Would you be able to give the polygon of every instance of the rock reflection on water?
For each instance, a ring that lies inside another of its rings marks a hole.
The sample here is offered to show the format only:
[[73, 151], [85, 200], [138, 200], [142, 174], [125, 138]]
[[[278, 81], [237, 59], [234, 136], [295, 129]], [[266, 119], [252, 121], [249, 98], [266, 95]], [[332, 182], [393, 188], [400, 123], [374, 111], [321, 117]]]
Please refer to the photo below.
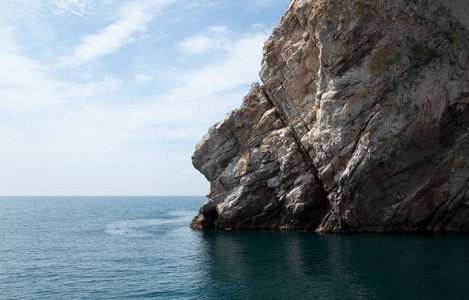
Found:
[[313, 234], [285, 232], [222, 232], [208, 231], [202, 233], [207, 255], [205, 265], [205, 270], [209, 279], [206, 287], [209, 297], [228, 297], [256, 299], [283, 299], [320, 298], [332, 294], [352, 297], [361, 296], [372, 296], [370, 289], [357, 278], [354, 270], [347, 267], [348, 261], [344, 256], [348, 256], [348, 247], [345, 241], [329, 236], [322, 236]]
[[209, 299], [372, 299], [380, 298], [393, 299], [440, 299], [449, 297], [456, 299], [468, 293], [469, 271], [469, 256], [464, 254], [469, 245], [468, 236], [366, 235], [321, 235], [309, 233], [249, 231], [226, 232], [216, 231], [200, 231], [201, 260], [204, 278], [201, 282], [201, 295]]

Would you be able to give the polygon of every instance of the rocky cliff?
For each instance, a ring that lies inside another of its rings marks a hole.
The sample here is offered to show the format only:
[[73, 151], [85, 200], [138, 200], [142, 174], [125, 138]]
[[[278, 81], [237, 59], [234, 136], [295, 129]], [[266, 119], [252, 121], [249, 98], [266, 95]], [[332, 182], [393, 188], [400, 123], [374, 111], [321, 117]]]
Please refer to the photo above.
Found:
[[192, 164], [212, 183], [208, 199], [190, 225], [195, 229], [283, 229], [327, 232], [386, 231], [468, 231], [469, 227], [469, 37], [464, 24], [451, 15], [449, 1], [392, 0], [365, 1], [361, 0], [293, 0], [265, 45], [260, 75], [264, 85], [253, 84], [240, 109], [233, 111], [222, 121], [214, 125], [197, 145]]

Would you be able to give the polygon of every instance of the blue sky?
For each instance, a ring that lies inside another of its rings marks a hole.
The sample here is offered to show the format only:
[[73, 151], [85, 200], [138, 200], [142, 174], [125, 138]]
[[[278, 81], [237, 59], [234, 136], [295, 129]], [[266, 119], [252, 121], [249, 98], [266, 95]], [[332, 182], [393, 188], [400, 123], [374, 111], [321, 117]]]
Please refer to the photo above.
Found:
[[287, 7], [289, 0], [16, 0], [0, 2], [0, 177], [0, 195], [203, 195], [209, 191], [209, 185], [203, 176], [192, 167], [190, 158], [196, 144], [214, 123], [224, 118], [227, 112], [238, 107], [252, 82], [258, 81], [263, 44]]

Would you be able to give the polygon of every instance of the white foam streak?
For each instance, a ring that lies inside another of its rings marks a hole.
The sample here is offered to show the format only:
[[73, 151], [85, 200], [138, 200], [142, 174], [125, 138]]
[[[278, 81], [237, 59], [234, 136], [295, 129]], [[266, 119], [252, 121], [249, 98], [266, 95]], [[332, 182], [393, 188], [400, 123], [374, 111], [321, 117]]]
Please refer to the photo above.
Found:
[[183, 211], [174, 211], [167, 214], [179, 218], [167, 218], [149, 219], [131, 220], [115, 222], [106, 225], [105, 232], [112, 236], [120, 236], [130, 238], [135, 238], [150, 237], [154, 236], [154, 232], [159, 231], [159, 227], [175, 224], [188, 224], [192, 216], [193, 212]]

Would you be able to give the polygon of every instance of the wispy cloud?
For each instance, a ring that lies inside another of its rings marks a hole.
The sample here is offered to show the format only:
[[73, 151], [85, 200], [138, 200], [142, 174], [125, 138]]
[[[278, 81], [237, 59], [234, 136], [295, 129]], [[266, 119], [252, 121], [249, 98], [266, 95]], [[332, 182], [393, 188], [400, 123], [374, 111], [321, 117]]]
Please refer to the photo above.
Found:
[[[248, 0], [250, 4], [256, 5], [259, 6], [271, 6], [278, 2], [278, 0]], [[244, 0], [245, 2], [247, 1], [245, 0]]]
[[62, 101], [59, 91], [61, 87], [61, 83], [52, 79], [45, 75], [46, 68], [39, 63], [20, 54], [21, 50], [14, 39], [14, 29], [10, 27], [0, 29], [0, 67], [0, 116], [15, 111], [21, 111], [39, 109], [57, 105]]
[[6, 21], [13, 20], [17, 19], [30, 18], [36, 14], [41, 10], [41, 0], [18, 0], [16, 1], [0, 1], [0, 14], [2, 17], [0, 20], [0, 24]]
[[148, 74], [139, 73], [134, 76], [133, 84], [134, 83], [135, 85], [139, 85], [147, 83], [149, 81], [153, 80], [153, 76], [147, 75]]
[[0, 28], [0, 51], [5, 52], [14, 52], [19, 50], [19, 46], [17, 44], [14, 40], [14, 28], [11, 26], [5, 26], [7, 27]]
[[256, 0], [253, 2], [259, 5], [270, 5], [276, 1], [274, 0]]
[[[268, 36], [268, 31], [263, 31], [236, 38], [229, 39], [227, 35], [223, 37], [222, 45], [213, 45], [217, 42], [215, 38], [209, 38], [209, 46], [205, 51], [216, 51], [223, 49], [226, 53], [225, 57], [223, 60], [207, 66], [201, 69], [185, 75], [180, 78], [185, 84], [177, 90], [172, 92], [175, 98], [182, 97], [187, 94], [193, 98], [202, 97], [209, 95], [244, 84], [259, 80], [257, 74], [260, 69], [260, 64], [262, 56], [262, 50], [263, 44]], [[193, 54], [193, 52], [187, 51], [186, 53]], [[181, 50], [188, 50], [184, 48]]]
[[[92, 0], [50, 0], [48, 4], [52, 9], [53, 14], [71, 14], [79, 16], [85, 16], [93, 13], [93, 11], [97, 9], [97, 5], [96, 1]], [[101, 3], [104, 2], [110, 2], [108, 1], [100, 1]]]
[[105, 75], [102, 79], [95, 81], [88, 82], [83, 84], [68, 84], [69, 89], [69, 93], [74, 97], [71, 98], [93, 98], [97, 96], [107, 95], [108, 94], [120, 90], [123, 84], [123, 81], [111, 75]]
[[[115, 53], [121, 48], [135, 40], [135, 34], [143, 32], [147, 30], [147, 24], [154, 18], [153, 10], [156, 6], [151, 2], [131, 2], [123, 4], [120, 10], [119, 17], [115, 22], [96, 34], [89, 35], [82, 38], [81, 44], [74, 49], [71, 55], [63, 57], [59, 60], [59, 65], [63, 67], [75, 67], [89, 62], [103, 55]], [[171, 1], [159, 2], [159, 7], [165, 4], [169, 4]]]
[[228, 50], [229, 44], [230, 41], [228, 37], [229, 33], [226, 26], [213, 26], [215, 27], [210, 27], [204, 32], [191, 37], [187, 38], [178, 44], [178, 48], [180, 52], [186, 55], [195, 55], [202, 54], [219, 50]]

